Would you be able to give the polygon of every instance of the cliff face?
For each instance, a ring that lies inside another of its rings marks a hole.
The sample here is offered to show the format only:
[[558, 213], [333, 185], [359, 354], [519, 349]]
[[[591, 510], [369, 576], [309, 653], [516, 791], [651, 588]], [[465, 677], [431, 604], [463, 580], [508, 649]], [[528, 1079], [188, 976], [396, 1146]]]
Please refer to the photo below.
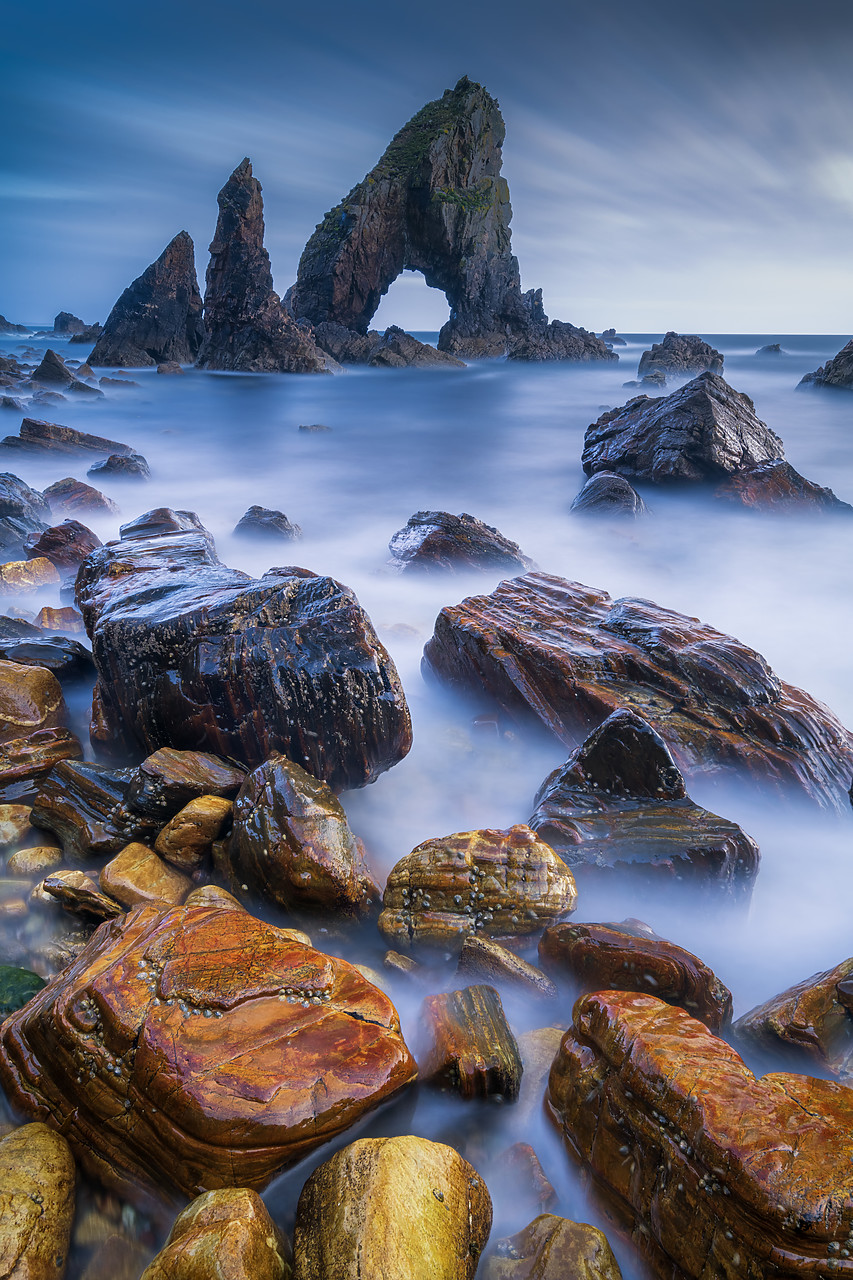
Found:
[[284, 309], [274, 289], [269, 257], [264, 245], [262, 186], [253, 175], [251, 161], [246, 157], [233, 173], [218, 195], [219, 213], [215, 235], [210, 247], [211, 257], [206, 276], [205, 313], [206, 337], [197, 361], [201, 368], [246, 371], [323, 372], [326, 358], [316, 349], [310, 330], [303, 330]]
[[110, 313], [88, 361], [95, 366], [143, 367], [170, 361], [186, 364], [194, 363], [202, 340], [202, 303], [196, 276], [193, 241], [186, 231], [180, 231], [158, 258], [123, 292]]
[[483, 87], [463, 78], [454, 89], [422, 108], [395, 137], [376, 166], [320, 223], [303, 251], [296, 282], [285, 300], [294, 316], [316, 323], [331, 322], [365, 334], [383, 295], [403, 269], [420, 270], [430, 286], [443, 290], [451, 307], [451, 317], [440, 333], [439, 348], [466, 357], [512, 354], [529, 359], [615, 359], [603, 341], [568, 324], [548, 325], [539, 291], [521, 292], [519, 267], [510, 247], [511, 208], [507, 183], [501, 175], [501, 149], [506, 129], [497, 103]]

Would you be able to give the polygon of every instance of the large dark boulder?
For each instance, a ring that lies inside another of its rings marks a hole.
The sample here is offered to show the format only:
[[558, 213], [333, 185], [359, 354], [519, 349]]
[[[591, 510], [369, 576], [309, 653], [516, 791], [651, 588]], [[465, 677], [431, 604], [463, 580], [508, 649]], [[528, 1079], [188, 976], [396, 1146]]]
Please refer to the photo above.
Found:
[[798, 386], [824, 386], [850, 390], [853, 389], [853, 338], [831, 360], [814, 372], [805, 375]]
[[273, 569], [258, 581], [219, 563], [210, 537], [190, 514], [159, 510], [122, 529], [122, 540], [94, 551], [77, 575], [77, 597], [92, 643], [99, 676], [93, 701], [93, 740], [114, 750], [149, 753], [163, 746], [203, 750], [256, 767], [277, 749], [337, 790], [365, 784], [399, 761], [412, 745], [409, 714], [396, 670], [352, 592], [334, 580], [305, 570]]
[[721, 374], [725, 360], [722, 354], [700, 338], [692, 335], [681, 335], [669, 330], [662, 341], [642, 353], [638, 367], [638, 377], [655, 373], [678, 376], [700, 373], [706, 371]]
[[90, 344], [95, 343], [103, 331], [103, 327], [99, 322], [95, 322], [93, 325], [87, 326], [80, 332], [72, 335], [69, 340], [70, 344]]
[[194, 363], [203, 337], [202, 304], [197, 282], [193, 242], [187, 231], [180, 231], [159, 257], [123, 292], [110, 313], [88, 361], [92, 366], [145, 367], [173, 360], [182, 363]]
[[61, 311], [55, 318], [53, 324], [53, 331], [55, 335], [70, 336], [84, 332], [88, 326], [82, 320], [71, 313]]
[[721, 767], [732, 767], [760, 785], [805, 796], [823, 806], [846, 810], [853, 767], [853, 737], [825, 707], [806, 693], [780, 681], [757, 651], [697, 620], [641, 599], [612, 600], [605, 592], [539, 572], [502, 582], [490, 595], [469, 598], [441, 611], [424, 653], [425, 670], [450, 686], [490, 697], [518, 724], [541, 723], [571, 750], [614, 711], [629, 705], [661, 735], [683, 772], [718, 774]]
[[517, 545], [494, 528], [464, 512], [457, 516], [444, 512], [421, 512], [414, 514], [403, 528], [395, 533], [388, 544], [396, 567], [404, 571], [490, 571], [515, 572], [533, 567], [533, 563], [521, 551]]
[[68, 387], [76, 380], [75, 375], [66, 365], [63, 359], [53, 350], [48, 348], [39, 364], [31, 375], [32, 382], [38, 384], [45, 384]]
[[27, 334], [31, 333], [31, 329], [26, 326], [15, 324], [6, 320], [4, 316], [0, 315], [0, 333], [5, 334], [16, 333]]
[[452, 314], [440, 333], [439, 348], [463, 358], [512, 354], [528, 359], [616, 359], [603, 341], [573, 325], [548, 324], [539, 291], [521, 292], [519, 266], [509, 247], [511, 210], [507, 182], [501, 175], [501, 149], [506, 129], [497, 103], [482, 86], [463, 77], [454, 88], [421, 109], [396, 135], [377, 164], [319, 224], [301, 256], [297, 279], [285, 300], [294, 315], [319, 325], [330, 322], [365, 335], [384, 293], [405, 268], [422, 272], [429, 285], [444, 291]]
[[241, 537], [253, 537], [271, 541], [292, 541], [301, 537], [302, 531], [300, 526], [289, 520], [285, 513], [277, 510], [264, 508], [259, 505], [252, 505], [235, 525], [234, 534]]
[[587, 429], [581, 461], [587, 476], [602, 470], [658, 483], [719, 480], [743, 468], [784, 458], [783, 442], [755, 415], [753, 402], [714, 373], [705, 372], [665, 398], [638, 396], [619, 409], [607, 411]]
[[42, 533], [47, 527], [46, 521], [50, 518], [50, 506], [43, 496], [12, 473], [1, 473], [0, 478], [0, 557], [3, 561], [16, 560], [22, 557], [25, 545], [30, 535]]
[[760, 463], [736, 472], [716, 487], [714, 497], [753, 510], [769, 510], [784, 513], [810, 512], [820, 514], [853, 514], [853, 506], [839, 499], [831, 489], [820, 486], [804, 478], [785, 460]]
[[43, 531], [30, 534], [24, 541], [23, 549], [27, 559], [43, 557], [51, 561], [62, 574], [75, 575], [81, 563], [94, 550], [102, 545], [101, 540], [85, 525], [73, 519], [68, 519]]
[[274, 289], [269, 257], [265, 248], [262, 189], [252, 172], [251, 161], [245, 157], [218, 195], [219, 213], [215, 234], [210, 246], [211, 259], [207, 270], [204, 308], [206, 335], [197, 359], [200, 368], [255, 372], [325, 372], [325, 358], [315, 345], [310, 329], [300, 328], [284, 309]]
[[626, 478], [611, 472], [601, 471], [590, 476], [572, 502], [570, 510], [584, 515], [603, 516], [627, 516], [634, 517], [648, 513], [648, 508], [639, 494]]

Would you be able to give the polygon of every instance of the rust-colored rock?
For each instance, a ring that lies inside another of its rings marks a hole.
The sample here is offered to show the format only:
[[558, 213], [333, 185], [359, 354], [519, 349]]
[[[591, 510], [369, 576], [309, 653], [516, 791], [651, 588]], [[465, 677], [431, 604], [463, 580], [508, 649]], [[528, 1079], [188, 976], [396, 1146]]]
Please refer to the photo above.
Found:
[[32, 803], [46, 778], [59, 763], [68, 760], [81, 760], [83, 753], [82, 746], [74, 735], [66, 728], [54, 728], [35, 731], [37, 732], [0, 743], [0, 802], [16, 801]]
[[239, 910], [185, 906], [162, 911], [146, 906], [98, 929], [79, 958], [0, 1030], [0, 1080], [12, 1105], [63, 1130], [86, 1171], [123, 1195], [136, 1198], [183, 1195], [234, 1185], [260, 1189], [277, 1170], [350, 1127], [366, 1110], [387, 1099], [415, 1077], [416, 1066], [401, 1036], [394, 1005], [347, 963], [286, 939], [278, 930]]
[[64, 725], [68, 716], [60, 685], [52, 673], [43, 668], [0, 660], [0, 743], [9, 744], [14, 740]]
[[96, 882], [82, 871], [77, 869], [52, 871], [43, 881], [41, 887], [44, 893], [54, 898], [71, 914], [81, 916], [88, 920], [100, 922], [114, 919], [122, 914], [122, 907], [115, 899], [100, 891]]
[[115, 515], [119, 514], [119, 507], [99, 490], [71, 477], [67, 477], [49, 486], [43, 491], [52, 513], [72, 515], [79, 512], [96, 512]]
[[853, 765], [853, 737], [826, 708], [806, 693], [780, 681], [757, 652], [699, 621], [640, 599], [612, 600], [606, 593], [541, 572], [502, 582], [490, 595], [470, 598], [442, 610], [424, 654], [426, 669], [451, 687], [488, 694], [518, 724], [539, 721], [571, 749], [613, 711], [629, 705], [662, 735], [680, 768], [687, 773], [731, 767], [778, 792], [803, 795], [823, 806], [846, 810]]
[[461, 990], [428, 996], [423, 1003], [423, 1021], [431, 1042], [421, 1067], [424, 1078], [456, 1090], [465, 1098], [499, 1095], [509, 1101], [515, 1101], [519, 1094], [523, 1066], [517, 1043], [506, 1019], [498, 991], [487, 985], [475, 985]]
[[68, 519], [43, 531], [30, 534], [24, 542], [24, 551], [27, 558], [42, 557], [47, 558], [63, 574], [75, 574], [83, 560], [94, 550], [102, 545], [101, 541], [87, 526], [73, 519]]
[[503, 984], [524, 992], [530, 997], [537, 999], [551, 999], [557, 995], [557, 988], [548, 976], [533, 965], [491, 939], [468, 933], [464, 941], [457, 966], [457, 974], [496, 985]]
[[832, 490], [807, 480], [786, 461], [771, 461], [738, 471], [717, 487], [714, 494], [715, 498], [754, 510], [768, 510], [784, 514], [804, 512], [819, 514], [853, 514], [853, 507], [837, 498]]
[[45, 605], [36, 616], [35, 625], [44, 630], [55, 632], [82, 634], [84, 630], [82, 617], [77, 610], [72, 607], [57, 608]]
[[366, 865], [363, 846], [350, 829], [344, 809], [329, 787], [283, 756], [276, 755], [248, 775], [234, 804], [234, 827], [229, 849], [230, 871], [237, 886], [245, 892], [258, 895], [296, 913], [326, 913], [339, 918], [358, 918], [367, 915], [379, 904], [380, 892]]
[[88, 762], [64, 761], [58, 764], [43, 781], [33, 805], [32, 821], [34, 825], [52, 831], [59, 840], [66, 855], [74, 860], [87, 861], [93, 857], [119, 853], [130, 841], [153, 842], [159, 823], [130, 809], [126, 801], [135, 770], [118, 770]]
[[523, 824], [504, 831], [487, 829], [427, 840], [396, 864], [388, 878], [378, 927], [391, 947], [405, 951], [420, 947], [444, 949], [459, 954], [466, 936], [474, 932], [487, 937], [508, 938], [539, 932], [543, 926], [572, 913], [577, 896], [572, 874], [551, 848]]
[[473, 1280], [491, 1227], [492, 1209], [488, 1188], [472, 1166], [452, 1148], [414, 1135], [360, 1139], [337, 1153], [311, 1175], [300, 1194], [294, 1236], [294, 1280], [445, 1280]]
[[601, 1231], [587, 1224], [579, 1223], [544, 1212], [520, 1232], [496, 1242], [493, 1253], [486, 1263], [483, 1280], [621, 1280], [621, 1272], [606, 1238]]
[[526, 1223], [537, 1214], [553, 1212], [558, 1204], [557, 1192], [547, 1176], [533, 1147], [527, 1142], [518, 1142], [497, 1154], [488, 1172], [488, 1183], [496, 1206], [496, 1228], [504, 1232], [510, 1231], [516, 1226]]
[[6, 437], [2, 442], [3, 447], [17, 449], [26, 453], [77, 456], [94, 453], [102, 457], [108, 454], [132, 454], [131, 446], [107, 438], [94, 435], [63, 425], [29, 417], [24, 417], [17, 437]]
[[555, 976], [568, 980], [580, 991], [619, 990], [645, 993], [681, 1007], [716, 1032], [730, 1024], [732, 1011], [732, 993], [698, 957], [658, 935], [640, 920], [628, 919], [617, 924], [599, 923], [561, 924], [547, 928], [539, 942], [539, 956], [544, 967]]
[[178, 812], [160, 832], [153, 847], [167, 862], [183, 871], [191, 872], [201, 866], [210, 850], [212, 842], [218, 838], [231, 820], [233, 805], [231, 801], [221, 797], [204, 795], [193, 799]]
[[139, 842], [131, 842], [102, 868], [99, 877], [100, 888], [128, 909], [144, 903], [165, 907], [181, 904], [193, 889], [193, 881], [170, 866], [151, 849]]
[[0, 1266], [4, 1280], [62, 1280], [65, 1271], [75, 1205], [75, 1167], [67, 1141], [40, 1122], [17, 1128], [0, 1140]]
[[289, 1247], [256, 1192], [243, 1188], [224, 1188], [197, 1197], [176, 1219], [165, 1245], [142, 1274], [140, 1280], [287, 1280], [290, 1275]]
[[464, 512], [457, 516], [441, 511], [419, 511], [410, 518], [405, 526], [394, 534], [389, 544], [395, 566], [405, 572], [446, 572], [479, 570], [512, 573], [532, 568], [533, 564], [521, 551], [517, 545], [494, 528]]
[[0, 565], [0, 587], [5, 593], [18, 594], [37, 591], [45, 587], [60, 584], [60, 574], [50, 560], [42, 557], [19, 561], [10, 561]]
[[757, 1079], [730, 1047], [677, 1007], [637, 994], [602, 992], [581, 997], [550, 1074], [548, 1100], [568, 1147], [588, 1166], [618, 1215], [633, 1227], [633, 1238], [661, 1278], [772, 1276], [782, 1279], [853, 1274], [853, 1260], [848, 1259], [853, 1222], [850, 1182], [853, 1159], [853, 1092], [843, 1084], [777, 1072]]
[[853, 1077], [853, 1014], [851, 1010], [853, 987], [853, 957], [827, 971], [818, 973], [791, 987], [743, 1015], [733, 1026], [732, 1031], [738, 1042], [776, 1056], [788, 1056], [805, 1071], [810, 1063], [848, 1084]]
[[198, 751], [182, 751], [171, 748], [163, 748], [150, 755], [139, 767], [128, 792], [128, 803], [136, 812], [166, 821], [171, 818], [193, 800], [203, 796], [215, 796], [233, 799], [237, 794], [246, 776], [242, 768], [211, 754]]

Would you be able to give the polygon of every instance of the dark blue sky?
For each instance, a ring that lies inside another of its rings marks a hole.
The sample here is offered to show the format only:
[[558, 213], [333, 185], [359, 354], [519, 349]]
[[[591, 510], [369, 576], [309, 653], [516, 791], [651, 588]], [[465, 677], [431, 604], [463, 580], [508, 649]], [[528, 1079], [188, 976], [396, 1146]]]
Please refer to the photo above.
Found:
[[[255, 0], [234, 3], [155, 0], [142, 6], [45, 1], [6, 7], [1, 25], [0, 311], [13, 321], [47, 322], [60, 307], [102, 321], [117, 295], [184, 226], [194, 237], [202, 278], [215, 219], [217, 190], [246, 153], [265, 189], [268, 244], [280, 293], [292, 282], [302, 246], [318, 220], [373, 164], [394, 132], [423, 104], [467, 73], [499, 98], [507, 126], [504, 166], [514, 207], [513, 240], [525, 287], [542, 286], [548, 314], [597, 329], [804, 332], [847, 332], [853, 325], [853, 74], [853, 9], [847, 0], [818, 0], [810, 6], [765, 0], [696, 4], [568, 3], [436, 0], [428, 5], [327, 1], [313, 8]], [[447, 316], [443, 298], [408, 278], [387, 297], [379, 319], [427, 328]]]

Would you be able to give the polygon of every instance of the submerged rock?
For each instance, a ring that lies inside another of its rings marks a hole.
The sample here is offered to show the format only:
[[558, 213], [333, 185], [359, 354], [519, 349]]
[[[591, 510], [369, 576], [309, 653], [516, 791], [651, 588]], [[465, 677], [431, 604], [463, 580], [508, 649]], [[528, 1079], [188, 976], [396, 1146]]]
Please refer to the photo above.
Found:
[[810, 385], [831, 387], [843, 389], [853, 389], [853, 338], [833, 358], [813, 373], [806, 374], [798, 385], [801, 387]]
[[299, 1198], [294, 1233], [294, 1280], [363, 1280], [381, 1277], [391, 1280], [473, 1280], [493, 1222], [490, 1194], [475, 1169], [451, 1147], [413, 1135], [362, 1139], [352, 1143], [316, 1169], [306, 1183]]
[[24, 1006], [27, 1002], [45, 986], [45, 980], [36, 974], [27, 970], [0, 963], [0, 1021]]
[[58, 763], [68, 760], [81, 760], [83, 753], [81, 744], [71, 731], [63, 727], [36, 730], [32, 733], [9, 739], [0, 743], [0, 802], [5, 803], [14, 801], [31, 802], [47, 776]]
[[79, 958], [0, 1029], [0, 1080], [12, 1105], [26, 1114], [37, 1113], [64, 1132], [87, 1173], [134, 1200], [198, 1193], [222, 1185], [261, 1189], [275, 1172], [346, 1129], [367, 1110], [390, 1097], [414, 1078], [416, 1067], [403, 1041], [393, 1004], [350, 965], [297, 942], [241, 910], [186, 906], [164, 911], [145, 906], [99, 928]]
[[516, 1235], [498, 1240], [485, 1266], [483, 1280], [622, 1280], [622, 1275], [605, 1235], [594, 1226], [543, 1213]]
[[291, 522], [283, 512], [254, 505], [248, 509], [235, 526], [234, 534], [240, 536], [248, 536], [281, 541], [291, 541], [301, 537], [302, 531], [300, 526]]
[[48, 348], [39, 364], [33, 372], [31, 378], [34, 383], [51, 384], [68, 387], [76, 380], [74, 374], [66, 365], [63, 359], [52, 349]]
[[773, 344], [767, 344], [756, 350], [756, 356], [777, 355], [787, 354], [782, 351], [781, 345], [778, 342]]
[[565, 1036], [549, 1076], [548, 1103], [570, 1151], [588, 1167], [617, 1215], [632, 1227], [634, 1241], [660, 1277], [774, 1275], [789, 1280], [803, 1275], [828, 1276], [845, 1265], [839, 1258], [853, 1229], [853, 1203], [848, 1192], [853, 1158], [853, 1091], [842, 1085], [803, 1076], [774, 1073], [757, 1080], [731, 1048], [682, 1011], [648, 996], [602, 992], [582, 997], [575, 1006], [573, 1026]]
[[290, 1280], [289, 1247], [257, 1193], [245, 1188], [223, 1188], [197, 1197], [176, 1219], [165, 1245], [142, 1274], [139, 1280]]
[[103, 327], [99, 322], [95, 322], [93, 325], [87, 326], [79, 333], [72, 335], [68, 341], [72, 344], [83, 344], [90, 345], [95, 342], [103, 331]]
[[853, 1074], [853, 959], [847, 959], [828, 971], [815, 974], [744, 1014], [733, 1026], [732, 1031], [738, 1042], [773, 1056], [786, 1055], [804, 1071], [809, 1064], [849, 1085]]
[[457, 975], [476, 978], [494, 985], [505, 985], [524, 992], [530, 997], [537, 999], [553, 999], [557, 994], [557, 989], [553, 982], [539, 969], [491, 939], [469, 933], [464, 941], [457, 966]]
[[[114, 751], [152, 752], [163, 746], [206, 750], [254, 767], [278, 750], [336, 789], [363, 785], [404, 757], [411, 744], [411, 726], [403, 691], [392, 662], [351, 591], [334, 580], [302, 570], [272, 570], [258, 581], [222, 565], [196, 517], [160, 510], [123, 527], [121, 541], [99, 549], [88, 558], [77, 579], [78, 602], [91, 637], [98, 678], [93, 705], [93, 738]], [[144, 651], [137, 641], [144, 634]]]
[[572, 502], [571, 510], [585, 515], [606, 516], [630, 516], [634, 517], [648, 513], [648, 508], [641, 497], [627, 479], [622, 476], [606, 471], [600, 471], [590, 476]]
[[87, 470], [87, 475], [97, 477], [104, 476], [108, 478], [150, 478], [151, 473], [146, 459], [141, 455], [133, 453], [128, 455], [112, 454], [104, 460], [94, 464]]
[[215, 235], [210, 247], [211, 257], [207, 272], [204, 308], [206, 335], [197, 357], [200, 368], [260, 372], [324, 372], [325, 362], [309, 331], [300, 328], [284, 309], [273, 287], [269, 256], [263, 244], [264, 234], [263, 206], [260, 183], [254, 178], [248, 157], [241, 162], [218, 195], [219, 215]]
[[89, 358], [90, 365], [135, 368], [153, 366], [164, 361], [194, 363], [203, 339], [202, 302], [197, 282], [193, 242], [187, 231], [180, 231], [158, 257], [122, 294], [112, 309]]
[[656, 373], [678, 376], [688, 374], [698, 374], [706, 371], [716, 374], [723, 373], [724, 356], [696, 335], [681, 335], [669, 330], [661, 342], [642, 353], [638, 368], [638, 377]]
[[14, 1130], [0, 1140], [0, 1203], [3, 1209], [0, 1225], [0, 1264], [8, 1280], [61, 1280], [65, 1273], [75, 1207], [75, 1166], [67, 1141], [42, 1123], [31, 1123]]
[[716, 488], [714, 495], [716, 499], [743, 506], [748, 509], [777, 511], [782, 513], [803, 512], [853, 514], [853, 507], [837, 498], [833, 491], [806, 480], [787, 461], [771, 461], [746, 468], [735, 473]]
[[367, 363], [374, 367], [450, 367], [463, 368], [465, 363], [449, 353], [421, 342], [397, 326], [389, 326], [381, 337], [377, 334], [377, 340], [372, 346]]
[[587, 475], [604, 471], [658, 483], [687, 482], [720, 480], [747, 467], [784, 458], [783, 442], [755, 415], [753, 402], [714, 373], [704, 373], [665, 398], [637, 397], [622, 407], [605, 413], [587, 429], [581, 461]]
[[463, 77], [454, 88], [421, 109], [397, 134], [375, 167], [319, 224], [300, 258], [297, 280], [285, 299], [293, 314], [318, 326], [330, 323], [364, 335], [384, 293], [405, 268], [422, 272], [428, 284], [445, 292], [452, 315], [439, 336], [439, 349], [463, 358], [509, 354], [528, 359], [616, 359], [605, 343], [586, 331], [557, 321], [549, 326], [539, 291], [521, 292], [519, 266], [509, 247], [511, 210], [506, 180], [501, 177], [501, 147], [506, 129], [496, 101], [480, 86]]
[[523, 1067], [517, 1043], [506, 1019], [499, 993], [489, 985], [475, 985], [456, 991], [438, 993], [427, 997], [423, 1003], [422, 1018], [430, 1043], [420, 1065], [422, 1078], [458, 1091], [465, 1098], [499, 1096], [510, 1102], [518, 1099]]
[[735, 898], [748, 897], [759, 866], [759, 850], [753, 841], [734, 823], [697, 806], [687, 794], [683, 778], [661, 736], [631, 710], [619, 710], [611, 714], [568, 759], [545, 780], [536, 797], [530, 825], [563, 858], [581, 884], [617, 876], [638, 886], [679, 885], [712, 889]]
[[393, 535], [389, 544], [395, 566], [406, 571], [469, 571], [473, 570], [520, 571], [533, 567], [533, 562], [524, 556], [517, 544], [506, 538], [496, 529], [464, 512], [457, 516], [446, 512], [420, 511], [411, 516], [405, 527]]
[[853, 737], [821, 703], [777, 678], [760, 654], [701, 622], [647, 601], [630, 598], [614, 601], [604, 592], [543, 573], [532, 573], [500, 584], [491, 594], [467, 599], [441, 611], [424, 653], [425, 670], [453, 688], [487, 694], [510, 718], [522, 726], [539, 722], [570, 748], [614, 711], [630, 704], [663, 738], [684, 773], [732, 767], [778, 792], [796, 792], [826, 807], [846, 810], [853, 763]]

